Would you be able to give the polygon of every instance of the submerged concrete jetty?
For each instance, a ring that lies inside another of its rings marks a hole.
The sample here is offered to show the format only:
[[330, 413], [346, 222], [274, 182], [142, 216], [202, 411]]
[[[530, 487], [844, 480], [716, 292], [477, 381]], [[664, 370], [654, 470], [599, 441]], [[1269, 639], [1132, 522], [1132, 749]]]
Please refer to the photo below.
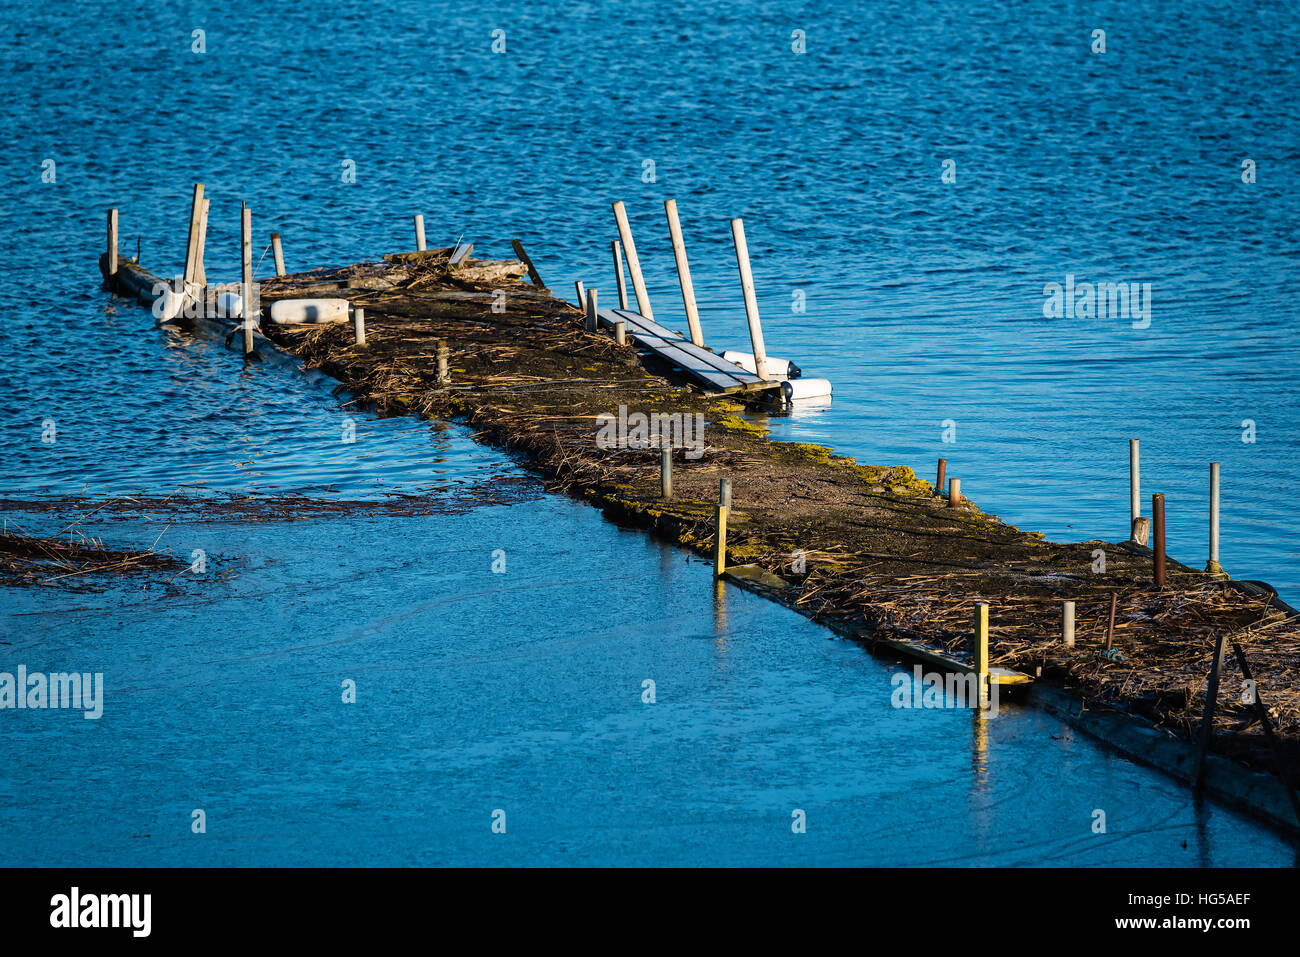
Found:
[[[1286, 828], [1295, 828], [1300, 811], [1291, 792], [1300, 762], [1300, 617], [1263, 583], [1238, 582], [1167, 559], [1159, 524], [1155, 551], [1135, 541], [1055, 543], [1002, 522], [961, 494], [979, 490], [979, 475], [944, 476], [958, 464], [944, 461], [933, 485], [907, 466], [862, 465], [825, 447], [772, 441], [751, 412], [780, 413], [778, 384], [768, 379], [755, 337], [758, 386], [716, 392], [622, 327], [589, 288], [581, 309], [554, 296], [516, 240], [514, 259], [474, 260], [466, 247], [395, 252], [372, 262], [286, 274], [239, 286], [243, 302], [258, 302], [237, 325], [217, 308], [219, 290], [195, 279], [202, 252], [179, 284], [116, 256], [116, 210], [101, 267], [109, 290], [147, 302], [179, 296], [171, 321], [223, 322], [235, 348], [251, 357], [274, 348], [332, 376], [380, 414], [452, 419], [472, 427], [476, 438], [514, 451], [555, 490], [589, 502], [619, 522], [645, 527], [715, 562], [719, 580], [759, 592], [883, 653], [1015, 688], [1126, 752]], [[347, 321], [325, 321], [303, 303], [345, 300]], [[701, 334], [692, 296], [687, 296], [691, 346]], [[619, 215], [621, 247], [635, 257], [624, 215]], [[281, 240], [276, 234], [276, 272], [283, 273]], [[987, 615], [987, 645], [979, 643], [982, 616]], [[632, 285], [645, 294], [638, 267]]]

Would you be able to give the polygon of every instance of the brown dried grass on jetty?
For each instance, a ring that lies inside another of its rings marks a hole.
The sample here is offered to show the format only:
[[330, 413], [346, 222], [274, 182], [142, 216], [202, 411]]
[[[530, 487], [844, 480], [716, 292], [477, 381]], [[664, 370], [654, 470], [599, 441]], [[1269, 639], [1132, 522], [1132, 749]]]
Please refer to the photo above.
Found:
[[[762, 428], [738, 417], [739, 403], [674, 386], [642, 365], [633, 346], [618, 347], [608, 335], [586, 333], [580, 311], [523, 282], [477, 282], [455, 272], [437, 252], [271, 281], [264, 288], [265, 300], [340, 290], [366, 309], [368, 346], [357, 348], [347, 327], [269, 327], [266, 334], [311, 366], [327, 371], [381, 411], [461, 418], [486, 440], [523, 451], [555, 488], [598, 504], [621, 520], [642, 523], [705, 555], [713, 544], [712, 509], [720, 476], [733, 480], [729, 560], [756, 563], [796, 585], [783, 600], [812, 617], [859, 628], [865, 636], [895, 636], [964, 655], [975, 600], [991, 602], [992, 662], [1061, 682], [1094, 707], [1115, 706], [1142, 714], [1178, 735], [1192, 735], [1200, 717], [1215, 635], [1230, 633], [1245, 649], [1262, 695], [1293, 755], [1300, 740], [1300, 627], [1256, 597], [1171, 561], [1166, 589], [1154, 588], [1148, 554], [1126, 543], [1055, 544], [1004, 523], [967, 502], [953, 510], [908, 468], [863, 466], [821, 447], [768, 441]], [[707, 452], [699, 461], [677, 460], [672, 501], [659, 500], [656, 450], [601, 450], [594, 441], [598, 415], [614, 413], [621, 403], [641, 412], [701, 412], [708, 417]], [[1217, 717], [1218, 747], [1266, 764], [1256, 720], [1239, 699], [1236, 662], [1228, 656]], [[1066, 650], [1059, 638], [1060, 601], [1077, 604], [1077, 646]], [[451, 386], [436, 386], [436, 342], [441, 338], [451, 343], [453, 373]], [[1110, 594], [1119, 600], [1113, 653], [1103, 651]], [[1092, 574], [1094, 548], [1107, 551], [1106, 573]], [[794, 574], [791, 556], [806, 551], [807, 575]], [[506, 290], [506, 310], [493, 311], [494, 289]]]

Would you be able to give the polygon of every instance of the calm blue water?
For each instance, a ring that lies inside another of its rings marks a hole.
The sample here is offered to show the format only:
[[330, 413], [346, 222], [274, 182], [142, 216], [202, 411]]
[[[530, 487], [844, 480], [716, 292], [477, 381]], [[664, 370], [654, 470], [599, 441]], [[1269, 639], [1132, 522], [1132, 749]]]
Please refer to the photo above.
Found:
[[[105, 208], [120, 207], [123, 248], [162, 274], [180, 270], [192, 182], [203, 181], [212, 204], [207, 273], [218, 280], [238, 274], [238, 203], [248, 201], [259, 237], [282, 232], [290, 269], [355, 261], [413, 245], [409, 216], [423, 211], [431, 244], [466, 236], [484, 255], [505, 255], [517, 235], [559, 293], [579, 277], [613, 300], [611, 201], [627, 202], [657, 319], [683, 321], [661, 202], [678, 199], [708, 343], [744, 348], [747, 334], [727, 219], [744, 216], [769, 351], [835, 383], [831, 406], [772, 422], [775, 433], [930, 475], [938, 455], [984, 508], [1055, 538], [1124, 538], [1128, 523], [1127, 438], [1143, 439], [1144, 493], [1167, 493], [1173, 556], [1204, 563], [1209, 461], [1223, 462], [1223, 564], [1300, 599], [1290, 488], [1300, 428], [1295, 388], [1297, 25], [1287, 6], [1105, 4], [1061, 13], [1055, 5], [822, 4], [738, 11], [726, 6], [372, 3], [361, 12], [329, 1], [267, 17], [240, 4], [118, 5], [112, 18], [81, 2], [12, 11], [0, 50], [11, 106], [0, 116], [7, 208], [0, 272], [14, 290], [0, 332], [7, 357], [0, 423], [0, 491], [12, 497], [208, 489], [366, 498], [517, 473], [515, 464], [445, 425], [371, 418], [288, 366], [247, 366], [213, 340], [156, 328], [147, 313], [98, 290]], [[1003, 712], [979, 748], [967, 713], [892, 710], [887, 668], [794, 615], [734, 593], [720, 623], [706, 572], [573, 504], [549, 499], [465, 515], [238, 526], [127, 518], [95, 529], [110, 538], [210, 551], [212, 575], [142, 592], [137, 581], [97, 593], [6, 590], [1, 666], [104, 668], [110, 696], [103, 720], [6, 711], [0, 834], [45, 837], [7, 863], [409, 862], [512, 863], [1281, 863], [1294, 855], [1273, 837], [1074, 736], [1037, 712]], [[1044, 318], [1043, 286], [1066, 278], [1152, 284], [1149, 328], [1118, 318]], [[209, 809], [208, 835], [188, 833], [194, 807]], [[338, 701], [343, 678], [359, 681], [357, 705]], [[793, 807], [808, 811], [808, 834], [790, 835]], [[490, 834], [492, 809], [507, 810], [508, 835]], [[1109, 834], [1091, 834], [1092, 809], [1107, 809]], [[658, 704], [640, 703], [643, 678], [658, 680]], [[510, 555], [504, 578], [489, 570], [495, 548]], [[1106, 53], [1089, 52], [1096, 28], [1106, 30]]]

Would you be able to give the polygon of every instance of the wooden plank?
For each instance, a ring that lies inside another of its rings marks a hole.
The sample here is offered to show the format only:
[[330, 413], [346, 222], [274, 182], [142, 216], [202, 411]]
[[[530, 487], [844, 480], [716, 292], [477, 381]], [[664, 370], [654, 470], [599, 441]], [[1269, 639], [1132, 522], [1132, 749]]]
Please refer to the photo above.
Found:
[[627, 334], [639, 344], [678, 366], [711, 391], [726, 392], [770, 388], [779, 384], [767, 382], [716, 354], [694, 344], [676, 333], [635, 312], [618, 309], [605, 309], [597, 311], [601, 324], [609, 326], [620, 320], [626, 323]]
[[183, 275], [183, 289], [186, 294], [192, 297], [199, 271], [200, 228], [204, 203], [204, 184], [196, 183], [193, 189], [191, 213], [187, 238], [186, 257]]
[[540, 288], [546, 288], [537, 270], [531, 260], [526, 253], [519, 239], [515, 238], [512, 242], [512, 246], [518, 258], [526, 267], [531, 280], [534, 285]]

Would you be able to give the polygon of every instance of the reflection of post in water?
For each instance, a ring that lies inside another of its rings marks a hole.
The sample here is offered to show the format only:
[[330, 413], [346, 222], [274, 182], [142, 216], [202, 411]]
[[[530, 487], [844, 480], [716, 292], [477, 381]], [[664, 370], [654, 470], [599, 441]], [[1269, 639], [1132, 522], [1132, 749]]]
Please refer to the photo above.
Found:
[[726, 648], [727, 621], [726, 608], [726, 587], [725, 582], [716, 578], [713, 583], [714, 590], [713, 601], [713, 619], [715, 639], [715, 646], [719, 652], [725, 652]]
[[973, 765], [976, 776], [987, 772], [988, 723], [990, 717], [989, 702], [990, 679], [988, 660], [988, 615], [989, 607], [987, 602], [977, 602], [974, 613], [974, 645], [973, 652], [976, 692], [973, 713], [975, 726]]
[[972, 767], [977, 776], [987, 773], [988, 729], [989, 714], [984, 707], [977, 705], [971, 709], [974, 734], [973, 738]]

